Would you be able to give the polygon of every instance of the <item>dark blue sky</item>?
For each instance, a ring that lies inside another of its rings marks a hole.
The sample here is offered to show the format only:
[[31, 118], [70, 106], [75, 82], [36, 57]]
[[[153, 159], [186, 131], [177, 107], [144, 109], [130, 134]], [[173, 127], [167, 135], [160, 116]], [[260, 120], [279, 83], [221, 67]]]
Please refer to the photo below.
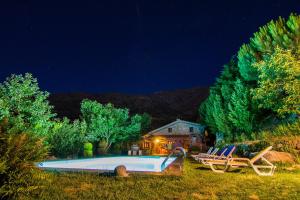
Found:
[[196, 0], [192, 1], [184, 0], [122, 0], [68, 1], [20, 0], [7, 3], [0, 2], [0, 79], [1, 83], [10, 73], [18, 73], [31, 72], [37, 77], [42, 88], [51, 92], [92, 92], [97, 93], [106, 92], [143, 93], [211, 85], [222, 69], [222, 65], [228, 62], [242, 44], [248, 41], [253, 32], [257, 31], [258, 27], [279, 16], [288, 17], [289, 13], [294, 12], [300, 13], [300, 2], [296, 0], [233, 0]]

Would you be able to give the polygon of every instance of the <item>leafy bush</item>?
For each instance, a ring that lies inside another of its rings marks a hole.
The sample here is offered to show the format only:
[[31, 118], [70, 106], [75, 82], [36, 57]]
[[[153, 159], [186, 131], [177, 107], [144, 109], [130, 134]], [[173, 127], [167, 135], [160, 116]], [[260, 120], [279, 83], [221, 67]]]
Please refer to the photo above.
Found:
[[43, 144], [43, 140], [28, 134], [24, 133], [10, 133], [2, 127], [0, 127], [0, 196], [4, 199], [12, 199], [19, 198], [24, 195], [28, 196], [28, 195], [32, 194], [43, 186], [45, 181], [49, 180], [46, 174], [38, 170], [35, 166], [35, 162], [41, 161], [47, 154], [47, 148]]
[[84, 143], [84, 157], [92, 157], [93, 155], [93, 144], [88, 142], [86, 143]]
[[267, 141], [261, 140], [263, 141], [260, 141], [253, 143], [249, 145], [249, 151], [252, 152], [257, 152], [261, 151], [269, 146], [271, 146], [271, 143]]
[[47, 141], [48, 141], [51, 147], [51, 153], [57, 157], [66, 158], [64, 157], [73, 156], [77, 157], [76, 156], [80, 150], [80, 149], [83, 145], [85, 138], [84, 134], [86, 130], [86, 126], [84, 122], [80, 122], [79, 120], [75, 120], [72, 124], [69, 119], [65, 118], [61, 121], [56, 122], [52, 131]]
[[110, 152], [114, 154], [122, 154], [122, 151], [125, 149], [122, 143], [115, 143], [117, 144], [113, 144], [111, 149]]
[[49, 133], [52, 126], [52, 118], [56, 115], [52, 111], [52, 107], [47, 99], [50, 93], [41, 91], [38, 85], [37, 79], [33, 78], [32, 75], [28, 73], [24, 75], [11, 75], [5, 82], [0, 84], [0, 120], [6, 119], [9, 123], [13, 125], [13, 129], [8, 130], [11, 131], [29, 132], [38, 135], [45, 136]]
[[276, 128], [271, 131], [269, 131], [269, 132], [265, 134], [270, 137], [275, 136], [300, 136], [300, 121], [299, 119], [294, 122], [285, 123], [277, 126]]
[[107, 153], [107, 149], [106, 148], [108, 144], [107, 143], [105, 140], [100, 140], [100, 142], [98, 144], [97, 149], [97, 153], [101, 155], [102, 154], [106, 154]]
[[300, 131], [299, 133], [300, 127], [300, 120], [298, 119], [293, 122], [283, 123], [279, 125], [271, 130], [265, 131], [260, 132], [259, 135], [262, 136], [260, 139], [266, 141], [272, 145], [274, 150], [288, 152], [294, 154], [295, 156], [299, 156], [299, 152], [297, 151], [297, 147], [300, 143]]
[[247, 144], [239, 144], [237, 145], [236, 146], [236, 154], [239, 156], [244, 157], [248, 157], [249, 153], [249, 145]]

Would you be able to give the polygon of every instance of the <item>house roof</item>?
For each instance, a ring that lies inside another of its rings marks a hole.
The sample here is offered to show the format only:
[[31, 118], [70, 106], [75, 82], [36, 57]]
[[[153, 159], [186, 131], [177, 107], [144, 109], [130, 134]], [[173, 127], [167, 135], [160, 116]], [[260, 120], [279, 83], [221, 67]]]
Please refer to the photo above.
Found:
[[147, 137], [153, 135], [153, 134], [158, 132], [164, 129], [174, 125], [178, 123], [183, 123], [196, 126], [202, 126], [201, 124], [187, 121], [178, 119], [176, 121], [172, 122], [161, 127], [154, 130], [153, 130], [147, 134], [142, 137]]

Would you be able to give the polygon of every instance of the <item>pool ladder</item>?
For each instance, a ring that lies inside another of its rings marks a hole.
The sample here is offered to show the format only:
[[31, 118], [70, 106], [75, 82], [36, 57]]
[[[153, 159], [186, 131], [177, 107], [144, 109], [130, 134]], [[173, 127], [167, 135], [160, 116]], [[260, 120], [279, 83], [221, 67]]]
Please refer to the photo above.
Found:
[[165, 167], [165, 165], [168, 160], [175, 152], [176, 151], [178, 150], [182, 152], [184, 158], [185, 156], [186, 158], [186, 153], [184, 149], [185, 148], [180, 147], [176, 147], [176, 148], [172, 150], [172, 151], [165, 159], [162, 163], [161, 165], [161, 169], [162, 171]]

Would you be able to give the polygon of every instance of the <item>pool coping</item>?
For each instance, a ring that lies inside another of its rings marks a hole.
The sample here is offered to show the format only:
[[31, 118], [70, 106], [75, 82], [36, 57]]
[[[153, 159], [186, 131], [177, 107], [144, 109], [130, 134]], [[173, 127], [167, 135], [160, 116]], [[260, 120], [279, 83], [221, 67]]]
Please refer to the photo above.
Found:
[[[183, 164], [183, 160], [185, 160], [181, 157], [176, 157], [176, 159], [172, 162], [164, 169], [160, 172], [139, 171], [127, 171], [128, 174], [136, 174], [155, 175], [167, 175], [178, 176], [182, 175]], [[40, 170], [52, 172], [85, 172], [89, 173], [108, 174], [113, 174], [114, 172], [114, 170], [107, 170], [91, 169], [87, 169], [67, 168], [60, 168], [42, 167], [38, 167]]]

